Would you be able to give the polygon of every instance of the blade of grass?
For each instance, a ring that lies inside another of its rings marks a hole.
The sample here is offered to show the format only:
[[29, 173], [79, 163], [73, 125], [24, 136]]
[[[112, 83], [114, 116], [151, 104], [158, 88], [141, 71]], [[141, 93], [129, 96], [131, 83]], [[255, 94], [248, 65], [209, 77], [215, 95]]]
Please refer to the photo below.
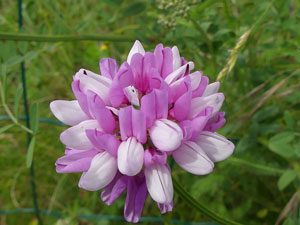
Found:
[[22, 34], [16, 33], [0, 32], [0, 40], [5, 40], [24, 41], [45, 42], [63, 42], [84, 41], [91, 40], [98, 41], [102, 41], [123, 42], [131, 42], [135, 40], [133, 37], [124, 36], [108, 35], [58, 35], [54, 36], [50, 35], [42, 35]]

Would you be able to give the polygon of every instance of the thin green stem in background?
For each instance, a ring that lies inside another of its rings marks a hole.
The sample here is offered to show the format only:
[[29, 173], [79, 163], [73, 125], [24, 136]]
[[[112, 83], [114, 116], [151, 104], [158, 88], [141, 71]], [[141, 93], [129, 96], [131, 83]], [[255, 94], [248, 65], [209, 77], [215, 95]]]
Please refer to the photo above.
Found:
[[[18, 126], [22, 129], [31, 134], [33, 134], [32, 130], [31, 130], [25, 126], [21, 124], [13, 114], [6, 103], [5, 92], [5, 78], [3, 82], [2, 81], [0, 78], [0, 89], [1, 99], [1, 103], [4, 109], [9, 117], [13, 122], [14, 124]], [[1, 77], [3, 78], [7, 75], [3, 74], [6, 73], [5, 70], [2, 70], [2, 72]]]
[[[37, 219], [39, 225], [43, 224], [40, 214], [37, 197], [36, 187], [35, 180], [35, 176], [34, 165], [32, 161], [30, 164], [29, 172], [30, 170], [30, 179], [32, 195], [34, 208], [35, 208], [35, 215]], [[23, 103], [25, 111], [26, 121], [26, 125], [29, 129], [30, 128], [30, 124], [29, 111], [27, 99], [26, 79], [25, 68], [25, 63], [24, 61], [20, 63], [20, 68], [21, 76], [23, 91]], [[21, 30], [23, 25], [22, 6], [22, 0], [18, 0], [18, 20], [19, 30]], [[31, 134], [27, 133], [27, 146], [31, 147], [29, 146], [33, 143], [31, 141], [33, 137]], [[33, 140], [35, 141], [35, 137]], [[33, 155], [33, 151], [32, 149], [32, 153]]]
[[184, 201], [197, 210], [202, 213], [207, 217], [213, 220], [214, 221], [224, 225], [241, 225], [240, 223], [233, 221], [230, 220], [226, 218], [224, 218], [216, 213], [212, 211], [208, 208], [199, 202], [190, 195], [179, 183], [174, 177], [172, 177], [174, 188], [176, 192]]
[[4, 32], [0, 32], [0, 40], [6, 40], [23, 41], [44, 42], [64, 42], [85, 41], [103, 41], [124, 42], [132, 42], [136, 39], [132, 37], [123, 36], [111, 35], [58, 35], [54, 36], [48, 35], [42, 35], [24, 34], [12, 33]]

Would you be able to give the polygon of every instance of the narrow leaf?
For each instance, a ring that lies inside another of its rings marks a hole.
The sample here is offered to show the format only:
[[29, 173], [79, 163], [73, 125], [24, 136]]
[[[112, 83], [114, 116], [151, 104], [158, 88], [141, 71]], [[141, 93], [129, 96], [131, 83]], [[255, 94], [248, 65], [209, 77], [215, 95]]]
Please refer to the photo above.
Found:
[[30, 111], [30, 127], [33, 132], [36, 133], [38, 129], [39, 115], [38, 109], [38, 105], [37, 103], [33, 103], [31, 106]]
[[127, 7], [123, 10], [123, 15], [126, 16], [131, 16], [136, 15], [142, 12], [146, 9], [146, 4], [142, 2], [136, 2], [132, 4]]
[[22, 95], [23, 91], [22, 86], [19, 86], [16, 92], [14, 102], [14, 107], [15, 117], [18, 118], [19, 112], [19, 108], [20, 102]]
[[291, 143], [294, 139], [295, 136], [294, 136], [293, 132], [283, 132], [274, 136], [269, 140], [269, 144], [268, 146], [270, 150], [285, 158], [290, 158], [295, 156], [295, 152], [291, 144]]
[[280, 178], [278, 182], [278, 186], [279, 190], [282, 190], [288, 186], [292, 181], [296, 179], [297, 175], [296, 171], [294, 170], [289, 170], [285, 172]]
[[14, 126], [16, 124], [10, 124], [6, 126], [0, 128], [0, 134], [6, 131]]
[[33, 136], [28, 147], [26, 159], [26, 164], [27, 168], [30, 168], [32, 164], [34, 150], [35, 144], [35, 138], [36, 140], [35, 136]]

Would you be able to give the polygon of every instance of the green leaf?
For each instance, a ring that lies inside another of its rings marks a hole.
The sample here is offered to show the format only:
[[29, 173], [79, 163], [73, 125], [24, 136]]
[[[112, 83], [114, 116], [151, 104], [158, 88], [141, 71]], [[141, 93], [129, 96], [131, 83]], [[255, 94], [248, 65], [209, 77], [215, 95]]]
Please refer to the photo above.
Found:
[[24, 57], [19, 55], [16, 55], [14, 56], [9, 59], [8, 59], [6, 63], [7, 67], [10, 67], [20, 63], [23, 61], [24, 61]]
[[10, 124], [6, 126], [0, 128], [0, 134], [6, 131], [14, 126], [16, 124]]
[[36, 133], [38, 129], [39, 115], [38, 109], [38, 105], [37, 103], [33, 103], [31, 106], [30, 111], [30, 126], [31, 130], [35, 133], [34, 134]]
[[142, 12], [146, 9], [146, 4], [142, 2], [136, 2], [132, 4], [127, 7], [123, 10], [123, 15], [126, 16], [133, 16], [138, 14]]
[[289, 111], [285, 111], [284, 114], [284, 118], [286, 125], [286, 129], [289, 130], [294, 130], [294, 127], [295, 123], [294, 119], [292, 115]]
[[34, 153], [35, 141], [36, 137], [34, 136], [33, 136], [28, 147], [26, 159], [26, 164], [27, 168], [30, 168], [32, 164], [33, 154]]
[[19, 109], [20, 101], [22, 96], [23, 90], [22, 86], [19, 86], [16, 92], [14, 102], [14, 107], [15, 117], [18, 118], [19, 113]]
[[292, 132], [283, 132], [274, 136], [269, 140], [269, 144], [268, 146], [270, 150], [285, 158], [290, 158], [294, 156], [295, 156], [295, 151], [291, 144], [290, 144], [294, 139], [294, 133]]
[[282, 190], [288, 186], [292, 181], [296, 179], [297, 175], [296, 171], [294, 170], [289, 170], [287, 171], [279, 178], [278, 185], [279, 190]]

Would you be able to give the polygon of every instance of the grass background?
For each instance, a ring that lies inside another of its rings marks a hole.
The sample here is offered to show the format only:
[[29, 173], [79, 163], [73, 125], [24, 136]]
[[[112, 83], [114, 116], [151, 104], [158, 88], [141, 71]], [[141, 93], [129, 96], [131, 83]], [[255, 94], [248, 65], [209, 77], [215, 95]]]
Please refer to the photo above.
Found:
[[[274, 224], [282, 214], [284, 225], [300, 224], [298, 192], [299, 188], [300, 166], [299, 162], [300, 150], [300, 85], [299, 81], [300, 55], [300, 2], [295, 0], [256, 1], [247, 0], [163, 1], [95, 0], [77, 1], [24, 0], [22, 5], [23, 11], [23, 28], [18, 30], [18, 10], [16, 1], [0, 0], [0, 32], [23, 33], [49, 35], [106, 34], [134, 37], [140, 40], [146, 50], [153, 50], [156, 44], [161, 43], [167, 46], [177, 45], [182, 56], [195, 62], [196, 70], [202, 70], [212, 83], [226, 64], [230, 53], [242, 35], [255, 25], [248, 39], [239, 51], [235, 67], [221, 82], [221, 91], [225, 93], [226, 99], [223, 108], [226, 112], [227, 124], [219, 132], [232, 140], [237, 145], [233, 157], [216, 165], [214, 172], [207, 176], [196, 176], [186, 173], [175, 165], [172, 172], [193, 197], [221, 215], [246, 224]], [[39, 103], [40, 117], [54, 119], [49, 109], [49, 103], [55, 99], [74, 99], [70, 86], [73, 74], [81, 68], [99, 72], [99, 59], [103, 57], [112, 57], [117, 59], [118, 63], [124, 61], [133, 43], [123, 43], [99, 41], [61, 42], [52, 43], [7, 41], [0, 41], [0, 60], [2, 73], [6, 67], [6, 102], [10, 108], [14, 108], [16, 92], [20, 89], [21, 77], [19, 63], [25, 60], [29, 104]], [[55, 210], [64, 216], [60, 219], [47, 215], [41, 215], [45, 224], [119, 224], [123, 222], [100, 219], [79, 219], [78, 215], [105, 214], [123, 216], [124, 196], [109, 207], [103, 204], [99, 197], [99, 192], [89, 192], [79, 189], [77, 185], [80, 174], [56, 174], [54, 163], [63, 153], [64, 147], [59, 140], [59, 135], [65, 128], [40, 122], [34, 154], [34, 162], [39, 205], [41, 209]], [[9, 210], [17, 208], [32, 208], [32, 200], [29, 171], [26, 167], [26, 133], [17, 126], [0, 133], [0, 210]], [[187, 204], [175, 194], [173, 212], [162, 216], [153, 201], [148, 196], [142, 216], [157, 216], [164, 220], [163, 224], [172, 224], [172, 219], [194, 222], [210, 221]], [[17, 215], [0, 215], [0, 224], [38, 224], [33, 214], [19, 214]], [[0, 128], [12, 123], [5, 117], [1, 117]], [[0, 116], [5, 116], [5, 109], [0, 107]], [[20, 101], [20, 115], [25, 115]]]

